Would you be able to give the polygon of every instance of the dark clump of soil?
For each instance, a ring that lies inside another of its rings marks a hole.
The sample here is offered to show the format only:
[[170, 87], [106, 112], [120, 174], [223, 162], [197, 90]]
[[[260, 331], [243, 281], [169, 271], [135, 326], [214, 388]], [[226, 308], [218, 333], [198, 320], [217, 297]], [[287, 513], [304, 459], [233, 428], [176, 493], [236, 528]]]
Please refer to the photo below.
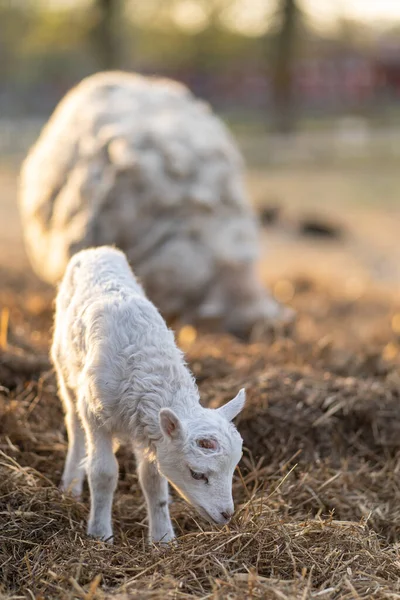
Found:
[[278, 222], [281, 216], [281, 206], [278, 204], [270, 204], [262, 207], [259, 211], [259, 218], [262, 226], [266, 227], [274, 225]]
[[352, 301], [319, 282], [304, 278], [292, 282], [295, 291], [293, 303], [299, 315], [295, 334], [246, 345], [228, 336], [199, 335], [179, 338], [198, 381], [203, 404], [216, 408], [245, 386], [248, 402], [237, 423], [245, 444], [244, 456], [234, 478], [235, 517], [229, 528], [218, 530], [202, 523], [182, 500], [175, 498], [171, 510], [179, 538], [179, 545], [162, 552], [146, 547], [146, 512], [129, 447], [119, 449], [120, 478], [115, 500], [114, 518], [116, 541], [113, 547], [85, 538], [85, 524], [88, 514], [88, 494], [81, 504], [60, 494], [57, 488], [67, 448], [62, 413], [53, 374], [46, 358], [52, 324], [52, 292], [8, 283], [0, 293], [0, 311], [6, 305], [10, 315], [10, 331], [14, 335], [0, 355], [0, 597], [53, 598], [105, 598], [300, 599], [305, 598], [342, 599], [368, 598], [385, 599], [400, 597], [400, 486], [400, 423], [399, 412], [400, 370], [398, 336], [392, 329], [393, 317], [400, 312], [400, 306], [394, 298], [371, 291]]
[[324, 239], [338, 240], [344, 238], [344, 231], [342, 227], [337, 224], [320, 217], [306, 217], [300, 220], [299, 227], [299, 231], [301, 235]]

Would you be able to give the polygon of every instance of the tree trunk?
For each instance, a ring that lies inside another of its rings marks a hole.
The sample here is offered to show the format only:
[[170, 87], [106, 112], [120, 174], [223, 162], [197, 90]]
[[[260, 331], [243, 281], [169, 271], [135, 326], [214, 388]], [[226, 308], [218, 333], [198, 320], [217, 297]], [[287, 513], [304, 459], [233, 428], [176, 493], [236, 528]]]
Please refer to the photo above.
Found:
[[110, 70], [120, 68], [120, 31], [121, 25], [119, 17], [120, 17], [121, 0], [95, 0], [94, 12], [95, 18], [92, 33], [93, 45], [96, 62], [100, 70]]
[[280, 6], [279, 25], [274, 46], [274, 57], [272, 77], [274, 110], [274, 119], [275, 129], [283, 133], [289, 133], [295, 129], [296, 119], [294, 103], [293, 86], [294, 61], [297, 43], [297, 33], [298, 29], [300, 12], [297, 4], [297, 0], [280, 0]]

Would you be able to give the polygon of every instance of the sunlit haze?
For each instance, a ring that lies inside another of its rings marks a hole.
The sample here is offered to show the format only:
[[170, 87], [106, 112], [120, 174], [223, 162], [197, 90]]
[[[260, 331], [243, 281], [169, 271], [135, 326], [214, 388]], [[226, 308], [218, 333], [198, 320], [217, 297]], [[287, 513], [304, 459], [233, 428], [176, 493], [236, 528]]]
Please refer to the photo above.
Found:
[[[400, 0], [299, 0], [300, 7], [308, 16], [315, 26], [322, 28], [331, 28], [337, 20], [343, 18], [356, 20], [370, 24], [390, 25], [400, 21]], [[223, 13], [223, 20], [228, 27], [252, 35], [259, 35], [266, 29], [271, 18], [274, 14], [278, 3], [277, 0], [232, 0], [227, 6]], [[194, 32], [202, 29], [207, 21], [207, 12], [212, 3], [206, 3], [195, 0], [181, 0], [171, 4], [171, 17], [181, 28]], [[133, 18], [141, 19], [154, 14], [152, 9], [153, 3], [138, 4], [127, 0], [125, 5]], [[90, 0], [42, 0], [43, 4], [55, 9], [71, 6], [82, 6], [91, 4]], [[167, 9], [164, 5], [164, 14]]]
[[308, 14], [316, 21], [322, 24], [328, 24], [337, 19], [342, 17], [367, 22], [384, 22], [389, 25], [391, 22], [400, 21], [400, 2], [397, 0], [302, 0], [302, 5]]
[[[389, 25], [400, 20], [400, 0], [301, 0], [299, 3], [301, 7], [315, 25], [324, 28], [331, 27], [340, 18], [354, 19], [363, 22]], [[273, 0], [233, 0], [225, 10], [223, 15], [225, 23], [234, 29], [255, 35], [262, 33], [276, 10], [277, 2]], [[174, 18], [179, 25], [190, 30], [201, 29], [205, 22], [204, 5], [196, 0], [183, 0], [175, 5]]]

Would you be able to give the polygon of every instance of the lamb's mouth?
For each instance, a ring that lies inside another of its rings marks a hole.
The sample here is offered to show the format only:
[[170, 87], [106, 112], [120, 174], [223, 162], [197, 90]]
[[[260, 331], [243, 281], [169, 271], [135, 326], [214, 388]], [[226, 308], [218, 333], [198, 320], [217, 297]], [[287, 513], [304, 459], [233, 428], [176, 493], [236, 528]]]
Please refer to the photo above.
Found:
[[221, 525], [221, 523], [217, 521], [202, 507], [196, 505], [195, 507], [199, 514], [207, 521], [213, 524], [220, 525]]
[[195, 508], [198, 513], [208, 522], [212, 524], [218, 525], [222, 525], [224, 524], [216, 520], [202, 507], [196, 504], [192, 503], [182, 490], [177, 487], [176, 487], [174, 483], [170, 481], [171, 484], [176, 490], [183, 499]]

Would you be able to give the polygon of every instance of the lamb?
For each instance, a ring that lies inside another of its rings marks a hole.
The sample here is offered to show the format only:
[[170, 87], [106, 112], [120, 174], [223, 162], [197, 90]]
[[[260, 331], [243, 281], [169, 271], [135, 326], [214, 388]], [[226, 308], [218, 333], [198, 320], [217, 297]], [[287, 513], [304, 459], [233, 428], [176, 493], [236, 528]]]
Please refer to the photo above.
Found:
[[234, 470], [242, 455], [242, 440], [232, 421], [242, 409], [245, 401], [244, 390], [220, 409], [208, 409], [201, 406], [197, 387], [170, 330], [156, 308], [148, 299], [132, 272], [125, 256], [121, 251], [109, 247], [81, 250], [71, 258], [57, 295], [54, 334], [51, 356], [57, 374], [60, 396], [64, 405], [69, 445], [61, 487], [77, 497], [81, 495], [84, 476], [87, 471], [91, 500], [91, 507], [87, 531], [89, 535], [112, 541], [113, 537], [111, 518], [113, 495], [117, 484], [118, 468], [114, 454], [115, 442], [119, 440], [131, 442], [136, 456], [140, 482], [148, 508], [150, 541], [166, 543], [175, 538], [168, 507], [168, 481], [206, 520], [219, 524], [226, 524], [233, 514], [232, 481]]
[[185, 86], [173, 81], [120, 72], [106, 72], [88, 77], [68, 93], [56, 110], [23, 164], [20, 180], [19, 203], [27, 252], [34, 269], [41, 278], [52, 284], [60, 281], [70, 257], [80, 249], [104, 245], [114, 245], [124, 251], [150, 299], [170, 324], [175, 320], [196, 325], [212, 324], [240, 336], [247, 336], [255, 329], [293, 321], [294, 312], [277, 303], [264, 288], [256, 272], [259, 247], [259, 226], [245, 192], [242, 158], [226, 127], [210, 110], [208, 106], [194, 97]]

